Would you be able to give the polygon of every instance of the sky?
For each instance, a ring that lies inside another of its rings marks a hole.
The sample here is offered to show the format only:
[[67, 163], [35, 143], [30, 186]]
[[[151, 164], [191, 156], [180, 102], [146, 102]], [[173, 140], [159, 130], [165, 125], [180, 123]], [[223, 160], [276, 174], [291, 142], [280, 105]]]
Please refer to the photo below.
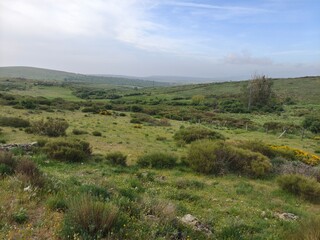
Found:
[[314, 0], [143, 0], [0, 0], [0, 66], [30, 66], [89, 74], [105, 74], [128, 75], [141, 77], [158, 75], [171, 76], [181, 76], [229, 79], [233, 80], [246, 79], [255, 74], [262, 74], [272, 77], [294, 77], [320, 74], [320, 1]]

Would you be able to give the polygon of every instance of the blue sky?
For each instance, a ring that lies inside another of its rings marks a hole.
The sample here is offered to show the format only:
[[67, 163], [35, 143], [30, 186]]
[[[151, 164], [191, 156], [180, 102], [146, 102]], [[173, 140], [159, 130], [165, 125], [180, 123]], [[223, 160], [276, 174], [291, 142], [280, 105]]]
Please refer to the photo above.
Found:
[[234, 80], [248, 78], [254, 73], [263, 74], [273, 77], [289, 77], [311, 75], [320, 75], [320, 1], [314, 0], [210, 0], [68, 0], [0, 0], [0, 66], [12, 66], [17, 65], [41, 67], [84, 73], [98, 73], [143, 76], [158, 75], [170, 75], [217, 78]]

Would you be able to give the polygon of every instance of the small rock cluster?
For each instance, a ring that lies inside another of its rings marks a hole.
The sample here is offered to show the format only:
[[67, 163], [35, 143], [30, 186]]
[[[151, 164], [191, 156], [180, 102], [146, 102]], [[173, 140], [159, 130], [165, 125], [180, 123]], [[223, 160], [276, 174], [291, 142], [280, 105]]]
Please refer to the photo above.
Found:
[[292, 213], [275, 213], [275, 216], [282, 220], [289, 221], [293, 220], [297, 220], [298, 218], [299, 217]]
[[211, 235], [212, 233], [208, 226], [200, 222], [197, 218], [190, 214], [186, 214], [179, 220], [183, 223], [187, 225], [192, 226], [195, 230], [204, 232], [205, 233], [208, 235]]
[[37, 142], [31, 142], [33, 143], [17, 144], [19, 143], [7, 144], [0, 144], [0, 152], [1, 150], [4, 151], [9, 151], [16, 148], [19, 148], [25, 151], [27, 151], [27, 152], [32, 150], [32, 146], [33, 147], [37, 145]]

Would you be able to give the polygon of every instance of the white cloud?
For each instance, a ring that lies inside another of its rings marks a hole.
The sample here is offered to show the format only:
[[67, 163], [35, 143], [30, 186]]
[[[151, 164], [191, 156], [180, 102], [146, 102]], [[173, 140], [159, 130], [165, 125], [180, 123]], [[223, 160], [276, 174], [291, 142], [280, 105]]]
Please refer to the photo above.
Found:
[[228, 64], [248, 65], [272, 65], [273, 63], [273, 62], [270, 58], [264, 57], [253, 57], [250, 52], [246, 51], [242, 51], [241, 53], [231, 53], [224, 57], [223, 61]]

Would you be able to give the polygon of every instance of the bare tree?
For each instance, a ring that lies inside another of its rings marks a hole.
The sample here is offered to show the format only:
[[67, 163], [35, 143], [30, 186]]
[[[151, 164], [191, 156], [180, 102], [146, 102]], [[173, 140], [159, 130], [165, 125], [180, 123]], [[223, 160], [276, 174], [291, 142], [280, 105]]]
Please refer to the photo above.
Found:
[[272, 98], [274, 94], [273, 95], [272, 87], [273, 83], [270, 78], [269, 78], [264, 75], [259, 75], [255, 74], [248, 82], [247, 86], [244, 90], [244, 97], [247, 107], [248, 110], [251, 110], [253, 108], [258, 108], [266, 106], [270, 103]]

